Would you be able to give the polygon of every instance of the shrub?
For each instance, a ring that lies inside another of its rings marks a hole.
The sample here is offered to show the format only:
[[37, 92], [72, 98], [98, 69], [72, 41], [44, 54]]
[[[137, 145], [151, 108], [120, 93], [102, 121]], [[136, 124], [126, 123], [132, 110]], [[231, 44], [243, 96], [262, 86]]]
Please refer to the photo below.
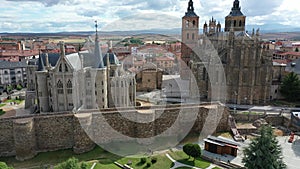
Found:
[[142, 159], [141, 157], [140, 163], [144, 164], [144, 162], [145, 164], [147, 160], [144, 156]]
[[14, 169], [12, 167], [8, 167], [6, 163], [4, 162], [0, 162], [0, 169]]
[[149, 161], [146, 166], [149, 167], [151, 166], [151, 163]]
[[21, 89], [22, 91], [22, 86], [18, 84], [16, 88], [16, 90], [20, 91]]
[[157, 162], [157, 157], [152, 157], [151, 162], [153, 164]]

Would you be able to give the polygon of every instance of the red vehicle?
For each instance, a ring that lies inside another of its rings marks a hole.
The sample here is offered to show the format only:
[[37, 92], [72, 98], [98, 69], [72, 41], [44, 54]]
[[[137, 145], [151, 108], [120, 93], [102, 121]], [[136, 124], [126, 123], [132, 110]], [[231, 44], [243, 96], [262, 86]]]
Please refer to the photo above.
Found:
[[290, 143], [292, 143], [294, 140], [294, 132], [291, 132], [290, 137], [288, 141]]

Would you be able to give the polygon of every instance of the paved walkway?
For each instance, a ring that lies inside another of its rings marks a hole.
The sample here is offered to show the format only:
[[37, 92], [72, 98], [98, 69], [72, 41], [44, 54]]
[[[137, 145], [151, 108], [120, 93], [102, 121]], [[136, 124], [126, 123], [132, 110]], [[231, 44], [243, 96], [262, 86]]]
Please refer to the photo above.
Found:
[[1, 116], [0, 117], [0, 118], [4, 118], [20, 116], [29, 115], [31, 111], [24, 109], [25, 101], [22, 101], [21, 104], [18, 104], [10, 105], [10, 103], [6, 103], [6, 105], [0, 108], [3, 109], [6, 113]]
[[[189, 167], [195, 169], [203, 169], [201, 168], [200, 168], [188, 165], [178, 162], [172, 158], [169, 154], [166, 154], [166, 155], [174, 164], [175, 165], [171, 168], [169, 169], [175, 169], [179, 167]], [[205, 169], [211, 169], [215, 167], [216, 167], [216, 165], [210, 164], [211, 165], [207, 168]]]

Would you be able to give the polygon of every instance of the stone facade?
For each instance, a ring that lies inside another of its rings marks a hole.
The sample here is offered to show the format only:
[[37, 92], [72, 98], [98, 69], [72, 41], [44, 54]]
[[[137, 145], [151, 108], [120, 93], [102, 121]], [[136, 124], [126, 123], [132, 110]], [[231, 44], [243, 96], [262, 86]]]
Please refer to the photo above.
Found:
[[[187, 62], [188, 67], [196, 79], [190, 78], [190, 88], [192, 98], [195, 91], [198, 88], [201, 98], [209, 100], [220, 101], [224, 101], [236, 104], [265, 104], [270, 98], [270, 94], [272, 79], [272, 56], [270, 52], [261, 45], [259, 30], [255, 31], [254, 30], [250, 36], [245, 30], [245, 17], [240, 10], [239, 1], [235, 0], [232, 10], [225, 20], [226, 23], [225, 32], [220, 32], [217, 25], [216, 27], [216, 21], [212, 18], [209, 25], [212, 26], [212, 30], [206, 32], [197, 39], [194, 39], [193, 42], [189, 42], [186, 44], [196, 44], [197, 46], [193, 47], [189, 45], [190, 49], [186, 52], [182, 52], [182, 59]], [[183, 26], [182, 37], [182, 42], [185, 43], [186, 39], [185, 34], [187, 30]], [[192, 20], [194, 17], [185, 16]], [[183, 74], [181, 74], [182, 78], [185, 78]], [[227, 22], [231, 22], [228, 26]], [[223, 86], [222, 90], [219, 86]], [[207, 25], [203, 24], [205, 28]]]
[[[64, 43], [61, 41], [60, 48], [61, 54], [41, 54], [37, 62], [30, 62], [27, 70], [30, 75], [25, 107], [29, 108], [37, 104], [36, 112], [58, 112], [87, 109], [101, 109], [111, 107], [124, 107], [135, 106], [136, 90], [136, 84], [134, 75], [125, 73], [115, 54], [111, 50], [102, 57], [102, 53], [100, 47], [97, 32], [96, 35], [94, 48], [89, 51], [84, 51], [67, 55], [65, 54]], [[34, 102], [36, 98], [37, 103]]]
[[149, 62], [145, 64], [144, 65], [141, 71], [139, 71], [136, 75], [137, 87], [137, 91], [140, 92], [145, 92], [154, 90], [159, 89], [163, 88], [162, 87], [163, 70], [158, 68], [155, 64]]
[[[125, 109], [118, 110], [108, 109], [101, 113], [96, 110], [86, 111], [78, 114], [68, 113], [58, 113], [41, 115], [29, 117], [19, 117], [0, 119], [0, 156], [11, 156], [15, 155], [18, 160], [25, 160], [33, 157], [39, 152], [54, 151], [64, 149], [72, 149], [76, 153], [81, 153], [89, 151], [94, 148], [95, 144], [94, 142], [103, 144], [115, 141], [124, 141], [124, 139], [117, 136], [112, 135], [111, 128], [128, 137], [128, 140], [135, 140], [135, 138], [147, 138], [155, 136], [162, 133], [164, 137], [175, 137], [172, 132], [182, 130], [181, 125], [188, 123], [193, 119], [180, 117], [179, 112], [186, 113], [197, 111], [197, 118], [191, 130], [186, 132], [194, 132], [199, 133], [206, 128], [210, 128], [212, 132], [219, 131], [228, 131], [228, 119], [229, 113], [227, 109], [220, 105], [194, 105], [182, 107], [177, 105], [173, 105], [166, 108], [157, 106], [152, 113], [146, 114], [140, 113], [133, 109]], [[150, 120], [157, 117], [157, 119], [148, 123], [140, 123], [132, 121], [131, 119]], [[179, 124], [176, 124], [172, 131], [168, 130], [179, 117]], [[204, 122], [208, 120], [210, 125], [204, 126]], [[212, 124], [216, 124], [217, 128], [213, 129], [211, 127]], [[208, 118], [209, 110], [213, 117]], [[103, 120], [107, 122], [103, 124]], [[121, 110], [122, 114], [119, 113]]]

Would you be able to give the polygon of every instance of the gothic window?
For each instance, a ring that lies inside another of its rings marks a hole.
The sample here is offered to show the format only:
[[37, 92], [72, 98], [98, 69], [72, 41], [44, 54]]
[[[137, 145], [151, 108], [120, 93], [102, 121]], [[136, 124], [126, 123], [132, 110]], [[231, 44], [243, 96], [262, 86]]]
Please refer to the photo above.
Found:
[[68, 67], [66, 63], [65, 66], [65, 72], [68, 72]]
[[242, 25], [242, 21], [240, 19], [239, 23], [239, 27], [243, 26]]
[[68, 80], [67, 85], [67, 92], [68, 94], [72, 94], [72, 84], [71, 80]]
[[57, 83], [57, 88], [58, 94], [63, 94], [64, 93], [63, 90], [63, 84], [60, 79]]
[[202, 80], [205, 80], [206, 78], [206, 70], [207, 69], [203, 68]]
[[62, 65], [60, 63], [59, 68], [59, 72], [62, 72]]
[[189, 33], [187, 33], [187, 39], [189, 39]]

